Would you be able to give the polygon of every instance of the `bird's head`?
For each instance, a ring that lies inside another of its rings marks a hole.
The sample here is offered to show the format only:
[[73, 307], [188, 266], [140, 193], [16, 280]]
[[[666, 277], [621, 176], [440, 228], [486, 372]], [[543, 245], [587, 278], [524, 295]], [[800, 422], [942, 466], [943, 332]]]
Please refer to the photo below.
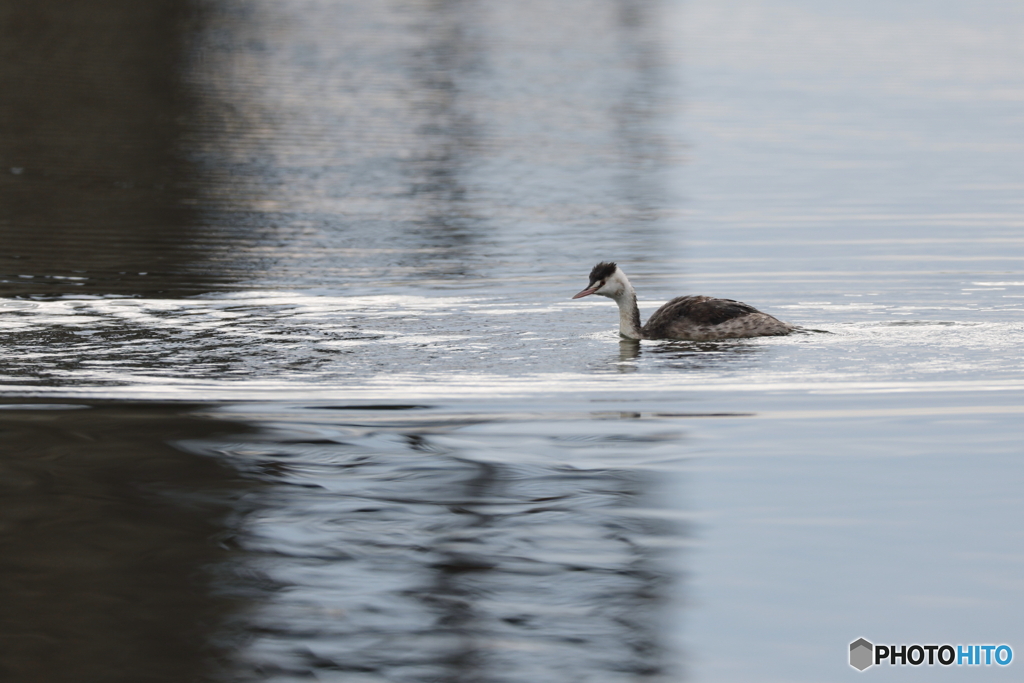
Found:
[[588, 286], [571, 298], [576, 299], [595, 294], [615, 299], [621, 297], [628, 289], [628, 283], [623, 272], [617, 266], [615, 262], [601, 262], [596, 265], [590, 273]]

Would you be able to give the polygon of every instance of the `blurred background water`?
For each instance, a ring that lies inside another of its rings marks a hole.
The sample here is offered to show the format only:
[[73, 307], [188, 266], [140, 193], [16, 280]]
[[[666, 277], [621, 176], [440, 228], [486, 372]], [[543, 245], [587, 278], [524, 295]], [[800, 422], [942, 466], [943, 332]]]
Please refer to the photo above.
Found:
[[[1013, 3], [902, 2], [602, 0], [502, 3], [483, 0], [73, 1], [0, 8], [0, 333], [5, 351], [0, 361], [0, 675], [11, 681], [837, 681], [860, 675], [847, 664], [848, 643], [861, 636], [877, 643], [1006, 643], [1022, 649], [1021, 465], [1024, 134], [1024, 11]], [[619, 342], [610, 301], [570, 301], [596, 260], [618, 260], [637, 286], [644, 314], [682, 292], [737, 298], [818, 333], [717, 343]], [[1012, 679], [1014, 667], [877, 668], [881, 678]]]

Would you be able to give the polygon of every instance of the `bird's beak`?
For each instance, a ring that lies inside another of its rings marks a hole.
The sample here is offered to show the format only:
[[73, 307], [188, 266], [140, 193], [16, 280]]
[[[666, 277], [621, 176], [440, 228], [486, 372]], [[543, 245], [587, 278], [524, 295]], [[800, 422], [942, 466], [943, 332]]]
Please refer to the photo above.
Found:
[[595, 293], [597, 289], [595, 285], [583, 290], [571, 298], [576, 299], [584, 297]]

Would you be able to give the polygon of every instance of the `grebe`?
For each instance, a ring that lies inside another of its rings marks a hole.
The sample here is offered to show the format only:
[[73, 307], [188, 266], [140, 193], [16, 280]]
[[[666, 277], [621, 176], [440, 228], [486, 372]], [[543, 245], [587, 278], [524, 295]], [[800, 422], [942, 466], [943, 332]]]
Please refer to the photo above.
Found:
[[588, 287], [571, 298], [576, 299], [593, 294], [609, 297], [618, 304], [620, 316], [619, 332], [623, 338], [635, 340], [670, 339], [701, 341], [734, 338], [787, 335], [798, 328], [775, 318], [741, 302], [704, 296], [684, 296], [673, 299], [657, 310], [649, 319], [646, 325], [641, 326], [635, 290], [622, 270], [613, 262], [597, 263], [590, 274]]

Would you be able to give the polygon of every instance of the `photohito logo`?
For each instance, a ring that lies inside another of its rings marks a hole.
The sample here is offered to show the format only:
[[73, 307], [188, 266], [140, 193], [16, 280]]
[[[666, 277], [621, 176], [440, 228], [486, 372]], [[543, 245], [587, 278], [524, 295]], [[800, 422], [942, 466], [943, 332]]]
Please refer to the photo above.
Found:
[[948, 645], [875, 645], [862, 637], [850, 643], [849, 664], [858, 670], [863, 671], [871, 666], [887, 662], [890, 666], [903, 665], [918, 666], [924, 664], [931, 666], [938, 664], [943, 666], [958, 665], [1006, 666], [1010, 664], [1013, 658], [1012, 648], [1007, 645]]

